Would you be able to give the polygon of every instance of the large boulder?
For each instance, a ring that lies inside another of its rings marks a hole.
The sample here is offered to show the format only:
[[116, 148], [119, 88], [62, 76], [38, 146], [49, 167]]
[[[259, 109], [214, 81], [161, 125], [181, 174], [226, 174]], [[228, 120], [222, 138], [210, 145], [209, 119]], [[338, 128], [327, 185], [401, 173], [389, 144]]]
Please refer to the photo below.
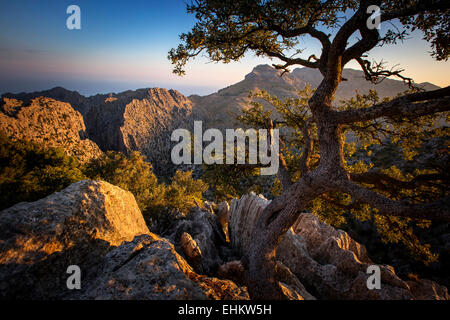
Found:
[[249, 299], [246, 289], [239, 287], [231, 281], [196, 274], [191, 266], [176, 252], [174, 246], [166, 239], [148, 235], [143, 235], [114, 249], [107, 254], [99, 276], [93, 281], [88, 283], [88, 287], [77, 294], [74, 298], [91, 299], [137, 299], [141, 300], [146, 299], [170, 300], [191, 299], [199, 300], [208, 299], [239, 299]]
[[[388, 265], [379, 265], [381, 273], [381, 289], [368, 290], [367, 285], [367, 280], [370, 275], [366, 272], [370, 265], [375, 265], [368, 256], [365, 247], [352, 239], [346, 232], [334, 228], [320, 221], [317, 216], [309, 213], [301, 213], [297, 221], [284, 237], [277, 250], [277, 259], [291, 271], [313, 296], [322, 299], [449, 299], [447, 288], [429, 280], [404, 281], [395, 274], [394, 268]], [[270, 202], [260, 195], [252, 193], [238, 199], [233, 199], [228, 213], [229, 219], [230, 238], [235, 252], [241, 255], [250, 248], [254, 226], [259, 215]]]
[[32, 203], [21, 203], [0, 212], [0, 270], [1, 296], [6, 297], [16, 297], [35, 298], [58, 297], [67, 289], [65, 282], [67, 277], [66, 268], [70, 265], [78, 265], [84, 270], [90, 270], [84, 276], [89, 277], [103, 256], [112, 246], [120, 245], [123, 241], [131, 241], [137, 235], [150, 233], [132, 194], [108, 183], [100, 181], [83, 180], [73, 184], [61, 191]]
[[[230, 281], [198, 275], [176, 251], [169, 241], [149, 232], [141, 213], [132, 194], [108, 183], [100, 181], [85, 180], [73, 184], [67, 188], [38, 201], [30, 203], [20, 203], [0, 213], [0, 299], [74, 299], [78, 298], [87, 299], [236, 299], [248, 298], [246, 291]], [[67, 283], [69, 275], [67, 271], [70, 265], [77, 265], [81, 271], [81, 289], [68, 290]]]

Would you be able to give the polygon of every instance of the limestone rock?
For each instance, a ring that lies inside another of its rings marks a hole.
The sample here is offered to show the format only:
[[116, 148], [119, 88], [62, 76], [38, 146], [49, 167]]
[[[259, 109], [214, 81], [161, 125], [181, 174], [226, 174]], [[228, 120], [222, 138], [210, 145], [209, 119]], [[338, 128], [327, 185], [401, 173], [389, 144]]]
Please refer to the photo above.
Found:
[[143, 235], [114, 249], [107, 254], [101, 274], [82, 291], [81, 295], [73, 297], [85, 299], [140, 299], [160, 299], [167, 300], [194, 299], [198, 300], [209, 299], [248, 299], [248, 294], [244, 288], [240, 288], [233, 282], [196, 274], [190, 266], [175, 250], [173, 245], [164, 238], [154, 238], [148, 235]]
[[119, 245], [124, 241], [131, 241], [136, 235], [150, 234], [140, 211], [132, 194], [106, 182], [83, 180], [45, 198], [31, 203], [21, 203], [0, 212], [0, 272], [1, 294], [9, 296], [21, 296], [37, 298], [42, 295], [53, 294], [58, 295], [65, 286], [66, 268], [70, 265], [77, 265], [91, 268], [110, 247]]
[[[184, 219], [180, 219], [167, 233], [167, 238], [171, 240], [176, 246], [179, 252], [186, 253], [186, 245], [187, 239], [183, 239], [183, 234], [187, 233], [195, 242], [198, 246], [201, 256], [201, 263], [194, 263], [193, 267], [197, 272], [211, 275], [215, 274], [220, 265], [223, 263], [223, 257], [225, 254], [227, 244], [217, 216], [209, 211], [202, 210], [197, 207]], [[184, 256], [188, 259], [189, 253]]]
[[202, 257], [202, 253], [200, 248], [197, 243], [191, 236], [189, 233], [183, 232], [181, 236], [180, 243], [180, 245], [189, 262], [193, 265], [197, 266], [197, 268], [201, 268]]
[[90, 101], [94, 106], [86, 113], [85, 120], [89, 136], [94, 141], [104, 150], [114, 150], [126, 153], [133, 151], [140, 151], [153, 165], [155, 172], [162, 174], [167, 174], [173, 166], [171, 159], [171, 137], [172, 131], [178, 128], [193, 129], [192, 106], [190, 100], [175, 90], [170, 90], [159, 88], [152, 88], [123, 92], [107, 98], [103, 101]]
[[[127, 154], [133, 151], [140, 151], [151, 162], [156, 173], [163, 175], [169, 175], [176, 170], [170, 158], [171, 148], [176, 143], [171, 141], [171, 132], [179, 127], [193, 131], [193, 120], [201, 120], [202, 116], [197, 111], [192, 109], [192, 102], [186, 97], [177, 91], [158, 88], [139, 89], [134, 91], [130, 90], [119, 93], [101, 94], [85, 97], [75, 92], [58, 87], [46, 91], [16, 94], [6, 93], [1, 96], [7, 103], [0, 103], [3, 107], [3, 114], [10, 118], [20, 109], [15, 102], [20, 100], [25, 104], [36, 104], [43, 99], [53, 102], [47, 102], [32, 112], [26, 114], [29, 119], [24, 119], [25, 123], [31, 122], [30, 128], [31, 133], [27, 136], [45, 133], [45, 139], [52, 141], [56, 139], [63, 148], [70, 154], [69, 143], [61, 144], [66, 135], [81, 132], [82, 139], [89, 138], [91, 143], [95, 144], [103, 151], [114, 150]], [[42, 128], [39, 122], [29, 120], [40, 116], [45, 118], [52, 117], [52, 121], [56, 126], [54, 131], [50, 125]], [[47, 104], [51, 107], [55, 105], [61, 110], [56, 113], [52, 110], [49, 114]], [[66, 118], [72, 123], [80, 123], [71, 127], [63, 125]], [[88, 147], [86, 141], [83, 145], [88, 152], [94, 147]], [[20, 133], [20, 128], [13, 127], [16, 135]], [[39, 108], [39, 115], [32, 114]], [[184, 166], [183, 169], [192, 169], [191, 166]], [[72, 110], [70, 115], [66, 109]], [[76, 112], [77, 119], [73, 116]], [[82, 147], [75, 150], [83, 150]], [[74, 137], [70, 139], [75, 141]]]
[[279, 281], [278, 284], [285, 296], [289, 300], [317, 300], [314, 296], [310, 294], [304, 286], [298, 279], [291, 271], [290, 269], [285, 266], [281, 261], [277, 261], [277, 277]]
[[[73, 184], [65, 189], [33, 203], [20, 203], [0, 213], [0, 298], [7, 299], [248, 299], [248, 294], [245, 288], [239, 287], [230, 280], [224, 280], [197, 274], [187, 262], [175, 250], [174, 246], [167, 240], [149, 232], [141, 213], [132, 194], [106, 182], [85, 180]], [[66, 283], [68, 276], [67, 267], [75, 264], [81, 268], [81, 290], [68, 290]]]
[[240, 260], [234, 260], [223, 264], [220, 266], [217, 272], [217, 276], [222, 279], [229, 279], [233, 281], [238, 284], [244, 284], [245, 282], [245, 270]]
[[228, 214], [230, 240], [235, 251], [240, 255], [248, 248], [252, 241], [252, 237], [253, 227], [256, 223], [256, 219], [265, 207], [270, 202], [261, 195], [255, 195], [254, 192], [243, 196], [238, 200], [234, 198], [231, 202]]
[[4, 98], [0, 106], [0, 132], [2, 132], [12, 139], [25, 139], [42, 145], [48, 147], [61, 147], [68, 155], [73, 156], [82, 162], [86, 162], [93, 158], [97, 157], [102, 153], [97, 144], [87, 138], [86, 129], [82, 115], [77, 111], [72, 108], [70, 104], [43, 97], [39, 97], [31, 100], [29, 105], [24, 105], [22, 101], [14, 99]]
[[[320, 221], [315, 215], [308, 213], [302, 213], [294, 225], [285, 235], [277, 250], [277, 259], [283, 263], [314, 296], [320, 299], [449, 299], [447, 288], [429, 280], [404, 281], [397, 276], [393, 267], [386, 265], [379, 265], [381, 273], [381, 289], [368, 290], [366, 282], [368, 278], [367, 267], [374, 264], [368, 256], [365, 247], [352, 239], [346, 232], [334, 228]], [[237, 200], [232, 200], [229, 213], [230, 220], [231, 240], [234, 249], [241, 254], [248, 250], [254, 225], [257, 218], [269, 201], [253, 193], [244, 196]], [[296, 297], [291, 288], [288, 284], [284, 290], [288, 296]]]

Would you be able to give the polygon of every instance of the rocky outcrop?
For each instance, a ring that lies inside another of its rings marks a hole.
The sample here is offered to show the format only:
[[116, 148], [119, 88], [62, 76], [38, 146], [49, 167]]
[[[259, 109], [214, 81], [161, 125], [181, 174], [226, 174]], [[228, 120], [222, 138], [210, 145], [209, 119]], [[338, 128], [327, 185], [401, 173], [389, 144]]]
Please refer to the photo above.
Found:
[[232, 253], [229, 247], [217, 216], [213, 212], [202, 210], [196, 207], [186, 218], [178, 221], [167, 233], [167, 238], [176, 245], [177, 251], [183, 253], [184, 256], [197, 272], [210, 275], [215, 275], [220, 265], [229, 260], [233, 259]]
[[113, 150], [120, 151], [126, 154], [136, 150], [141, 152], [152, 163], [155, 170], [158, 174], [167, 174], [174, 168], [170, 158], [172, 142], [170, 138], [173, 130], [180, 128], [191, 129], [193, 126], [191, 101], [177, 91], [157, 88], [152, 88], [125, 92], [108, 97], [104, 102], [90, 109], [85, 118], [89, 136], [93, 140], [104, 150]]
[[[99, 148], [104, 151], [113, 150], [128, 154], [132, 151], [139, 151], [151, 162], [156, 173], [166, 176], [171, 174], [176, 170], [170, 158], [171, 148], [175, 143], [170, 140], [173, 129], [181, 128], [192, 130], [194, 120], [201, 120], [202, 116], [192, 109], [192, 102], [177, 91], [158, 88], [131, 90], [115, 94], [100, 94], [89, 97], [85, 97], [76, 92], [57, 87], [50, 90], [30, 93], [10, 94], [4, 94], [3, 113], [8, 119], [5, 131], [8, 135], [19, 135], [23, 127], [16, 123], [10, 128], [14, 117], [19, 109], [15, 101], [19, 100], [34, 107], [31, 111], [20, 115], [20, 119], [27, 129], [25, 137], [30, 138], [42, 137], [37, 142], [46, 142], [63, 147], [69, 154], [82, 155], [83, 146], [87, 153], [92, 152], [92, 147], [88, 143], [94, 145], [98, 154]], [[70, 147], [74, 143], [78, 144], [81, 138], [83, 144], [80, 148]], [[44, 118], [43, 124], [34, 120], [38, 118]]]
[[79, 112], [83, 115], [90, 109], [92, 100], [97, 98], [99, 95], [87, 98], [76, 91], [68, 90], [62, 87], [55, 87], [48, 90], [26, 93], [17, 93], [19, 94], [6, 93], [1, 96], [7, 98], [20, 100], [26, 105], [30, 104], [35, 98], [41, 97], [45, 97], [53, 99], [62, 102], [69, 103], [75, 110]]
[[228, 211], [229, 229], [230, 240], [235, 251], [238, 255], [242, 256], [244, 252], [248, 249], [252, 241], [252, 234], [253, 230], [252, 226], [256, 225], [256, 220], [262, 211], [269, 202], [261, 195], [255, 195], [254, 192], [241, 197], [240, 199], [232, 199], [230, 206], [230, 210]]
[[[446, 288], [432, 281], [419, 279], [406, 281], [401, 279], [396, 275], [393, 267], [386, 265], [379, 265], [381, 273], [381, 289], [368, 290], [367, 285], [367, 267], [376, 264], [368, 257], [365, 247], [352, 239], [346, 232], [334, 228], [322, 222], [314, 215], [307, 213], [302, 213], [292, 228], [288, 231], [277, 250], [277, 257], [314, 296], [321, 299], [450, 299]], [[250, 194], [243, 196], [240, 200], [235, 199], [231, 201], [229, 216], [230, 237], [234, 250], [241, 255], [250, 248], [251, 236], [256, 219], [269, 202], [261, 196]]]
[[25, 139], [47, 147], [61, 147], [68, 155], [73, 156], [82, 162], [86, 162], [93, 158], [97, 157], [101, 154], [101, 150], [94, 142], [87, 138], [86, 129], [83, 119], [80, 113], [72, 108], [70, 104], [61, 102], [50, 98], [42, 97], [38, 97], [25, 104], [21, 100], [4, 98], [0, 106], [0, 131], [13, 139]]
[[[85, 180], [73, 184], [64, 190], [32, 203], [20, 203], [0, 213], [0, 298], [7, 299], [247, 299], [245, 267], [239, 260], [243, 253], [250, 248], [252, 226], [269, 201], [252, 193], [233, 200], [227, 213], [231, 242], [226, 240], [219, 217], [213, 212], [196, 208], [186, 217], [175, 222], [166, 239], [149, 232], [132, 194], [106, 182]], [[381, 272], [381, 289], [368, 290], [367, 285], [367, 267], [374, 264], [368, 256], [364, 246], [355, 241], [345, 232], [334, 228], [320, 221], [312, 214], [302, 213], [279, 245], [277, 253], [277, 280], [285, 298], [298, 300], [329, 299], [449, 299], [447, 289], [432, 281], [420, 279], [402, 280], [391, 266], [379, 265]], [[68, 267], [77, 265], [81, 271], [81, 289], [67, 288]], [[228, 206], [220, 205], [222, 212]]]
[[201, 250], [196, 241], [192, 238], [190, 234], [183, 232], [181, 236], [180, 243], [181, 248], [189, 261], [190, 261], [193, 266], [198, 269], [202, 268], [202, 254]]
[[131, 241], [136, 235], [149, 233], [139, 209], [132, 194], [105, 182], [84, 180], [73, 184], [61, 191], [33, 203], [20, 203], [1, 212], [0, 233], [0, 283], [4, 286], [0, 292], [8, 297], [29, 297], [38, 298], [54, 294], [59, 295], [65, 287], [66, 269], [69, 265], [78, 265], [84, 270], [90, 270], [88, 276], [111, 246], [118, 246], [124, 241]]
[[87, 289], [72, 297], [79, 299], [110, 299], [119, 300], [129, 299], [150, 300], [211, 299], [221, 300], [238, 299], [248, 299], [248, 293], [229, 280], [220, 280], [216, 278], [199, 275], [193, 271], [192, 267], [176, 252], [173, 245], [165, 239], [147, 235], [143, 235], [110, 251], [106, 256], [100, 275], [91, 282], [89, 282]]
[[[230, 281], [197, 274], [177, 252], [169, 241], [149, 232], [141, 213], [132, 194], [106, 182], [85, 180], [73, 184], [64, 190], [32, 203], [20, 203], [0, 213], [0, 297], [4, 299], [182, 299], [248, 299], [247, 291]], [[66, 283], [68, 277], [67, 268], [72, 265], [78, 265], [81, 270], [81, 290], [68, 290]]]

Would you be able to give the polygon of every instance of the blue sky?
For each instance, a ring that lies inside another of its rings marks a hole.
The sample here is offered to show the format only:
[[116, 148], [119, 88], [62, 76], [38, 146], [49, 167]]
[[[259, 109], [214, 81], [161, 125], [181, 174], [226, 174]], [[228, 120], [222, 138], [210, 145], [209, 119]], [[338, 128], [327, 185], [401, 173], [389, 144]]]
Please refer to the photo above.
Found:
[[[187, 65], [187, 76], [181, 78], [171, 73], [171, 66], [167, 58], [168, 51], [179, 44], [178, 35], [187, 31], [196, 23], [194, 17], [186, 13], [184, 0], [159, 1], [51, 0], [17, 0], [0, 2], [0, 93], [42, 90], [57, 86], [63, 86], [87, 95], [103, 92], [114, 92], [145, 87], [163, 87], [176, 89], [187, 95], [194, 93], [207, 94], [241, 80], [255, 65], [272, 62], [268, 59], [257, 58], [251, 55], [239, 62], [226, 65], [210, 63], [204, 58], [197, 59]], [[404, 74], [411, 76], [418, 82], [428, 81], [442, 86], [450, 84], [450, 63], [433, 61], [427, 52], [429, 48], [417, 32], [401, 46], [380, 50], [374, 50], [374, 58], [387, 60], [391, 66], [398, 63], [408, 71]], [[66, 29], [67, 7], [73, 3], [81, 8], [81, 30], [70, 30]], [[304, 41], [303, 46], [306, 55], [320, 47], [313, 41]], [[348, 66], [357, 68], [356, 63]]]

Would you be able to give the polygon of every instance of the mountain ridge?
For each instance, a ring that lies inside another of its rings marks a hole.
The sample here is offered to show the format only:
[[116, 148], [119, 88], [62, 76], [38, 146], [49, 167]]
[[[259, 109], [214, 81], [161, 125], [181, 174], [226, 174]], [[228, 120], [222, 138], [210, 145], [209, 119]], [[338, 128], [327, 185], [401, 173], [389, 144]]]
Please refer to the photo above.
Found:
[[[214, 127], [223, 128], [222, 123], [233, 123], [233, 119], [229, 114], [238, 115], [243, 108], [249, 105], [250, 100], [248, 96], [249, 91], [265, 90], [270, 94], [281, 98], [294, 97], [298, 95], [298, 91], [309, 85], [314, 89], [318, 86], [323, 77], [318, 70], [307, 68], [297, 68], [292, 71], [281, 76], [282, 72], [266, 64], [257, 66], [242, 80], [207, 96], [188, 96], [200, 110], [202, 110], [210, 127]], [[379, 84], [375, 85], [365, 80], [363, 72], [355, 69], [344, 69], [343, 76], [348, 81], [342, 81], [336, 93], [335, 102], [353, 97], [358, 93], [363, 94], [368, 93], [370, 89], [375, 89], [381, 98], [395, 96], [400, 93], [408, 90], [408, 86], [402, 81], [390, 79], [386, 79]], [[433, 90], [441, 87], [428, 83], [421, 83], [416, 85], [426, 90]]]
[[[82, 116], [83, 138], [87, 138], [98, 146], [103, 151], [114, 150], [128, 154], [133, 151], [140, 151], [153, 165], [156, 172], [163, 175], [173, 173], [170, 157], [172, 143], [170, 139], [171, 133], [174, 129], [181, 128], [192, 130], [194, 120], [202, 120], [204, 128], [216, 128], [223, 129], [241, 126], [235, 119], [243, 109], [249, 106], [249, 91], [265, 90], [270, 94], [283, 98], [296, 96], [307, 84], [314, 88], [320, 83], [322, 76], [318, 70], [306, 68], [297, 68], [281, 77], [282, 72], [268, 65], [258, 65], [240, 81], [209, 95], [202, 96], [194, 95], [187, 97], [174, 89], [156, 88], [144, 88], [116, 93], [98, 94], [87, 97], [75, 91], [68, 90], [62, 87], [55, 87], [49, 90], [15, 94], [11, 93], [4, 93], [0, 102], [1, 113], [6, 121], [14, 117], [15, 107], [10, 102], [5, 110], [5, 99], [20, 101], [24, 105], [30, 105], [36, 98], [45, 97], [68, 105]], [[336, 94], [336, 101], [353, 97], [357, 92], [361, 94], [367, 93], [371, 89], [376, 89], [380, 97], [393, 96], [409, 88], [400, 80], [386, 79], [376, 86], [367, 82], [362, 71], [351, 69], [344, 69], [343, 76], [348, 80], [342, 82]], [[429, 83], [417, 84], [427, 90], [440, 88]], [[69, 125], [62, 122], [54, 122], [63, 128]], [[13, 131], [4, 130], [10, 136]]]

